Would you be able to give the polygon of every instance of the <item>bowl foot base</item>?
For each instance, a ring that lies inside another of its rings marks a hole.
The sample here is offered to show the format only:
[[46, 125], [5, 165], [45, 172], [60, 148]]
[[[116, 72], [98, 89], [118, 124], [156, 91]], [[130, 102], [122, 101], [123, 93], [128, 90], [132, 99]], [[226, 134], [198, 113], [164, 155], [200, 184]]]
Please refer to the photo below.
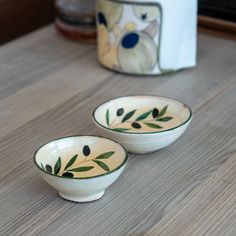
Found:
[[104, 195], [105, 191], [103, 191], [101, 192], [96, 194], [85, 196], [74, 196], [66, 195], [64, 194], [59, 192], [59, 195], [63, 198], [67, 200], [73, 201], [76, 202], [87, 202], [94, 201], [99, 199]]

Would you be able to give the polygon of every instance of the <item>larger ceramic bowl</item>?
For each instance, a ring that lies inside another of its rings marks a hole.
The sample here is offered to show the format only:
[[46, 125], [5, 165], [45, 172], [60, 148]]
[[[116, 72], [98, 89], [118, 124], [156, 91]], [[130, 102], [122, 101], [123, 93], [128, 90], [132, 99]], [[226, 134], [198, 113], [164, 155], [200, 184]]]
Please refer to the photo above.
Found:
[[170, 98], [157, 96], [143, 95], [141, 96], [130, 96], [115, 98], [100, 105], [94, 110], [93, 119], [103, 136], [108, 137], [120, 143], [130, 152], [140, 154], [150, 153], [156, 151], [169, 145], [178, 139], [184, 132], [188, 126], [192, 118], [192, 113], [190, 108], [181, 102]]
[[105, 138], [94, 136], [75, 136], [71, 137], [68, 137], [57, 139], [46, 144], [37, 150], [34, 156], [34, 162], [44, 180], [50, 185], [58, 191], [60, 196], [66, 199], [78, 202], [84, 202], [96, 200], [103, 196], [105, 189], [109, 187], [119, 176], [124, 169], [128, 158], [127, 153], [121, 145], [111, 140]]

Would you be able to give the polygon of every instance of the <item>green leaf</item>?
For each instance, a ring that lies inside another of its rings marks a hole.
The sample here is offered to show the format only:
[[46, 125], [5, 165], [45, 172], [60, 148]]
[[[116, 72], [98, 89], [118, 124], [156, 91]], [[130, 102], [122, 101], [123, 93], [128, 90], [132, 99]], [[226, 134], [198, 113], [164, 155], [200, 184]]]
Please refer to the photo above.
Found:
[[115, 152], [113, 151], [109, 152], [107, 152], [100, 155], [95, 158], [96, 159], [106, 159], [112, 156]]
[[158, 116], [158, 118], [162, 117], [166, 112], [168, 108], [168, 105], [163, 108], [161, 110]]
[[116, 128], [112, 129], [115, 131], [119, 131], [122, 132], [130, 130], [129, 128]]
[[166, 122], [174, 118], [172, 117], [162, 117], [164, 118], [157, 119], [157, 121], [164, 122]]
[[46, 170], [41, 162], [41, 167], [45, 172]]
[[132, 117], [136, 111], [137, 110], [134, 110], [130, 112], [125, 115], [122, 121], [123, 122], [124, 122]]
[[88, 171], [94, 168], [94, 166], [82, 166], [84, 167], [80, 167], [68, 170], [68, 171], [75, 172], [83, 172]]
[[109, 128], [110, 123], [109, 110], [110, 109], [107, 109], [106, 114], [106, 122]]
[[97, 164], [103, 169], [106, 171], [110, 171], [109, 167], [104, 163], [100, 161], [96, 160], [92, 160]]
[[71, 166], [73, 165], [76, 160], [78, 156], [78, 154], [77, 154], [73, 156], [67, 164], [65, 168], [63, 169], [65, 170]]
[[138, 121], [146, 119], [152, 112], [152, 110], [149, 111], [144, 113], [137, 118], [136, 117], [136, 121]]
[[54, 167], [54, 172], [56, 175], [60, 172], [61, 166], [61, 158], [59, 157]]
[[157, 129], [161, 129], [162, 127], [156, 124], [152, 123], [143, 123], [146, 125], [151, 128]]

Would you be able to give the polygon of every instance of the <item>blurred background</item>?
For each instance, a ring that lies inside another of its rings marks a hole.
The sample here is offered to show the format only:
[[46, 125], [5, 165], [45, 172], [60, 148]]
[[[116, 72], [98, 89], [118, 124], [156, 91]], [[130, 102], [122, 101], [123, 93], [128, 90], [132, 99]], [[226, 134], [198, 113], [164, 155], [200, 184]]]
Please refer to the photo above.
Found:
[[55, 15], [54, 0], [0, 0], [0, 44], [2, 44], [21, 36], [53, 22]]
[[[55, 0], [0, 0], [0, 45], [3, 44], [51, 23], [55, 21], [58, 12], [55, 8]], [[199, 6], [198, 10], [199, 16], [199, 30], [228, 37], [235, 38], [236, 30], [236, 0], [199, 0]], [[61, 0], [65, 5], [67, 0]], [[89, 0], [84, 0], [84, 2], [91, 1]]]

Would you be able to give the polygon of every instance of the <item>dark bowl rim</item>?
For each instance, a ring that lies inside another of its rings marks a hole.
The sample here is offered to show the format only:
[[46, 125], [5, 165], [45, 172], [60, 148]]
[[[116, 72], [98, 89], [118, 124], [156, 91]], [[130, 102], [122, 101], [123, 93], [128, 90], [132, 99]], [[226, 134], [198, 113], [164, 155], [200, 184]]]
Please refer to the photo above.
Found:
[[[35, 166], [41, 171], [49, 175], [59, 178], [61, 178], [69, 180], [73, 180], [80, 179], [80, 180], [85, 179], [92, 179], [108, 175], [118, 170], [127, 163], [128, 159], [128, 153], [126, 149], [119, 143], [113, 140], [112, 139], [97, 135], [70, 135], [68, 136], [64, 136], [47, 142], [42, 145], [34, 152], [33, 159]], [[119, 166], [112, 170], [102, 174], [94, 176], [82, 177], [66, 177], [53, 174], [46, 171], [38, 164], [36, 160], [36, 156], [40, 149], [53, 142], [64, 139], [71, 138], [75, 138], [77, 137], [93, 137], [105, 139], [113, 142], [117, 144], [124, 150], [125, 156], [123, 161]]]
[[[153, 95], [144, 95], [140, 94], [136, 95], [131, 95], [115, 97], [104, 102], [98, 105], [94, 110], [92, 116], [94, 123], [101, 127], [112, 132], [125, 134], [126, 135], [130, 135], [128, 134], [135, 135], [135, 134], [137, 135], [144, 134], [142, 135], [151, 134], [155, 134], [162, 133], [174, 130], [184, 125], [189, 122], [192, 118], [193, 117], [193, 113], [191, 109], [188, 105], [184, 103], [179, 100], [169, 97], [165, 96]], [[114, 100], [120, 99], [123, 98], [128, 98], [131, 97], [147, 97], [162, 98], [171, 100], [177, 102], [181, 104], [189, 110], [189, 117], [182, 123], [172, 128], [160, 131], [148, 132], [129, 132], [114, 130], [107, 127], [98, 122], [95, 117], [95, 113], [99, 107], [100, 107], [105, 104]]]

